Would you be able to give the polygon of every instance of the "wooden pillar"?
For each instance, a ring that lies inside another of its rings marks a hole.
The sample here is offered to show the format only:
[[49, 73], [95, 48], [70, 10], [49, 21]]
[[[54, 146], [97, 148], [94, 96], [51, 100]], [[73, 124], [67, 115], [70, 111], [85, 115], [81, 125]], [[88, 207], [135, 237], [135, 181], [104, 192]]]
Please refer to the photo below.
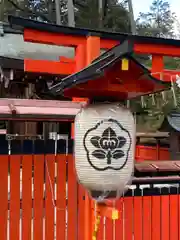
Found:
[[90, 65], [92, 61], [100, 55], [100, 38], [96, 36], [90, 36], [87, 39], [86, 51], [87, 53], [86, 62], [87, 66], [89, 63]]
[[[84, 212], [85, 216], [84, 236], [84, 240], [92, 240], [92, 236], [94, 221], [94, 203], [90, 198], [88, 195], [88, 193], [86, 191], [85, 198], [85, 208]], [[89, 36], [88, 38], [87, 36], [86, 53], [86, 63], [87, 65], [91, 64], [92, 61], [100, 55], [100, 38], [96, 36]], [[91, 82], [89, 82], [88, 85], [91, 86]]]
[[[75, 54], [76, 68], [75, 69], [77, 73], [79, 71], [86, 67], [86, 46], [82, 44], [80, 45], [79, 45], [76, 47]], [[77, 102], [84, 101], [88, 101], [88, 99], [86, 98], [73, 98], [73, 101]]]
[[[83, 69], [86, 65], [86, 46], [82, 44], [80, 45], [78, 45], [75, 50], [75, 54], [76, 70], [75, 68], [76, 72], [77, 72]], [[75, 102], [83, 102], [83, 101], [87, 102], [89, 100], [86, 98], [72, 98], [72, 101]], [[72, 123], [71, 130], [71, 138], [74, 139], [74, 123]]]
[[173, 129], [171, 129], [170, 132], [170, 139], [169, 137], [170, 145], [170, 159], [173, 160], [179, 160], [180, 145], [179, 136], [179, 132], [178, 132]]
[[[99, 56], [100, 52], [100, 37], [91, 36], [87, 37], [86, 45], [80, 45], [76, 47], [75, 59], [76, 61], [76, 72], [81, 70], [82, 69], [86, 66], [90, 64], [91, 64], [92, 61]], [[92, 240], [92, 203], [90, 198], [87, 192], [85, 193], [84, 216], [84, 227], [83, 232], [84, 236], [84, 240]], [[79, 101], [77, 102], [83, 101], [88, 102], [88, 98], [73, 98], [72, 101]], [[72, 124], [71, 131], [71, 137], [74, 138], [74, 124]]]
[[159, 55], [152, 55], [152, 69], [151, 71], [153, 76], [158, 78], [159, 77], [162, 81], [163, 79], [163, 73], [164, 67], [163, 56]]
[[[30, 136], [32, 135], [36, 135], [37, 133], [37, 122], [24, 122], [24, 133], [22, 134]], [[34, 84], [30, 83], [29, 82], [27, 88], [25, 88], [25, 98], [28, 99], [31, 97], [34, 91]]]
[[[13, 120], [8, 122], [8, 133], [22, 135], [22, 140], [23, 138], [23, 136], [33, 136], [37, 134], [37, 124], [36, 122], [24, 121], [17, 121]], [[13, 84], [10, 92], [8, 96], [8, 97], [13, 98], [24, 98], [29, 99], [32, 94], [34, 90], [34, 85], [28, 82], [27, 87], [23, 88], [23, 93], [22, 93], [18, 84]]]

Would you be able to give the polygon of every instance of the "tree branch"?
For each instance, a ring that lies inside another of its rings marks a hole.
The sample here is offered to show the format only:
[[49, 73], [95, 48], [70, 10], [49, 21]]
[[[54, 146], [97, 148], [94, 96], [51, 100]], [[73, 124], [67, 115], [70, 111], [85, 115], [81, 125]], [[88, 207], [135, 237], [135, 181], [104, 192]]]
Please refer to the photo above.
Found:
[[22, 8], [12, 0], [7, 0], [9, 3], [17, 9], [23, 12], [31, 13], [32, 14], [36, 16], [37, 17], [43, 18], [41, 19], [48, 22], [51, 22], [45, 15], [40, 13], [34, 12], [32, 10], [28, 9], [28, 11]]
[[85, 7], [87, 5], [85, 3], [80, 1], [74, 0], [73, 0], [73, 4], [78, 6], [81, 7]]

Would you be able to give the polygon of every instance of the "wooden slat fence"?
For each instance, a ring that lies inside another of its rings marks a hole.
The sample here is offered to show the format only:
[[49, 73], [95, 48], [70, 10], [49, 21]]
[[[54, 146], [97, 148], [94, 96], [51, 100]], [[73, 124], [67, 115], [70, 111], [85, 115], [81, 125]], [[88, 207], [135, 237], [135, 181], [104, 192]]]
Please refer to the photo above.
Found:
[[[84, 189], [77, 183], [74, 168], [74, 161], [72, 153], [72, 141], [69, 141], [69, 152], [66, 156], [66, 141], [59, 140], [57, 144], [57, 151], [55, 154], [55, 144], [53, 140], [49, 140], [45, 142], [41, 140], [32, 141], [26, 140], [22, 142], [15, 140], [11, 141], [11, 154], [8, 154], [8, 142], [4, 139], [0, 139], [0, 188], [1, 192], [0, 199], [0, 240], [83, 240], [84, 222]], [[98, 236], [98, 240], [162, 240], [176, 240], [180, 239], [180, 220], [179, 222], [180, 212], [179, 183], [173, 187], [167, 186], [133, 186], [127, 193], [127, 194], [115, 203], [116, 207], [120, 210], [120, 219], [114, 222], [108, 219], [101, 218], [100, 229]]]

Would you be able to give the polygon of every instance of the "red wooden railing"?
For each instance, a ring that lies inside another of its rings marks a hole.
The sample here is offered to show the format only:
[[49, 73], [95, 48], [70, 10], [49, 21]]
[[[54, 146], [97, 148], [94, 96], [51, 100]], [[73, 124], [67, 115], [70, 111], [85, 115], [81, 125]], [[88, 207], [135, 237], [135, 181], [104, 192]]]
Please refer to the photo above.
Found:
[[[0, 204], [0, 240], [20, 240], [53, 240], [55, 239], [60, 240], [83, 240], [84, 234], [84, 189], [77, 183], [74, 168], [73, 156], [60, 154], [56, 155], [52, 154], [42, 155], [12, 155], [0, 155], [0, 187], [1, 191]], [[98, 236], [98, 240], [117, 240], [129, 240], [133, 239], [142, 240], [171, 239], [175, 240], [180, 238], [179, 232], [180, 224], [179, 218], [180, 216], [180, 199], [178, 194], [162, 196], [143, 196], [143, 191], [142, 189], [139, 196], [135, 196], [123, 197], [115, 203], [120, 212], [120, 220], [114, 221], [101, 218], [100, 229]], [[142, 146], [138, 146], [137, 151], [138, 158], [144, 158], [145, 150]], [[155, 149], [150, 147], [146, 149], [146, 155], [150, 156], [150, 152], [155, 151]], [[162, 155], [167, 153], [167, 149], [162, 149]]]
[[149, 146], [137, 145], [136, 148], [136, 161], [150, 161], [165, 160], [169, 160], [170, 158], [170, 153], [168, 148], [156, 146]]

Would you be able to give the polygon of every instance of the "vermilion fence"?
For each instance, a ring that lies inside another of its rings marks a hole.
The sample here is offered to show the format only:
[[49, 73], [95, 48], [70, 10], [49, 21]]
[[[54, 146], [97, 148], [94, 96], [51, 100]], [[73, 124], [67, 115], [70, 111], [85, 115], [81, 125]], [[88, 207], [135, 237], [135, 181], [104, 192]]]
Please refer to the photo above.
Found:
[[158, 146], [151, 146], [137, 145], [136, 148], [136, 161], [150, 161], [165, 160], [169, 160], [170, 158], [170, 154], [169, 149], [165, 147], [161, 147], [157, 145]]
[[[45, 142], [41, 140], [32, 141], [26, 140], [22, 142], [14, 140], [8, 146], [8, 142], [4, 139], [0, 139], [0, 188], [1, 192], [0, 199], [0, 240], [21, 240], [55, 240], [84, 240], [84, 205], [85, 193], [83, 188], [77, 183], [74, 168], [72, 149], [72, 140], [68, 144], [68, 155], [66, 155], [66, 141], [61, 140], [57, 141], [57, 149], [54, 140], [49, 140]], [[101, 218], [100, 229], [98, 236], [98, 240], [129, 240], [133, 239], [142, 240], [150, 240], [162, 239], [173, 240], [180, 239], [180, 220], [179, 222], [180, 212], [179, 183], [175, 186], [133, 186], [127, 193], [127, 194], [115, 203], [116, 207], [120, 210], [120, 219], [114, 222], [108, 219]]]

